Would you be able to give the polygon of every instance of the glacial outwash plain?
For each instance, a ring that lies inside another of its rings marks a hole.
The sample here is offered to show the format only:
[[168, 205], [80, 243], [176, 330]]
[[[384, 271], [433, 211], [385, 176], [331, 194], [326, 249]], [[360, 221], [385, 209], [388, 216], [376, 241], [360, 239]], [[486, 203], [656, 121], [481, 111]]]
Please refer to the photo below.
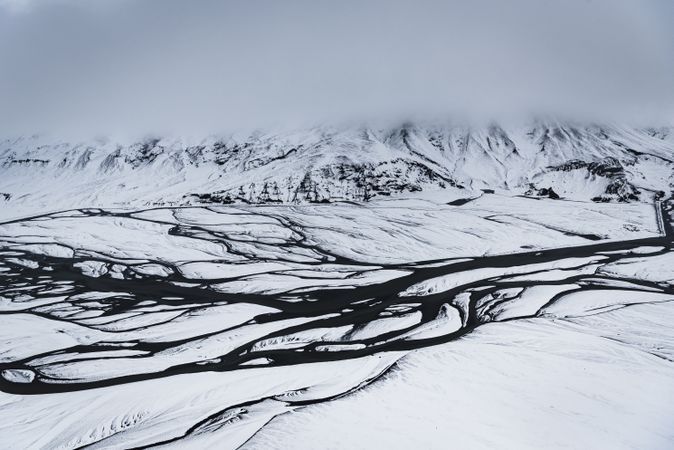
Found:
[[199, 141], [157, 137], [136, 142], [56, 140], [35, 136], [0, 141], [0, 448], [15, 449], [207, 449], [425, 448], [432, 449], [674, 449], [674, 133], [672, 129], [536, 120], [513, 127], [495, 124], [479, 128], [437, 123], [405, 123], [389, 127], [330, 127], [212, 136]]

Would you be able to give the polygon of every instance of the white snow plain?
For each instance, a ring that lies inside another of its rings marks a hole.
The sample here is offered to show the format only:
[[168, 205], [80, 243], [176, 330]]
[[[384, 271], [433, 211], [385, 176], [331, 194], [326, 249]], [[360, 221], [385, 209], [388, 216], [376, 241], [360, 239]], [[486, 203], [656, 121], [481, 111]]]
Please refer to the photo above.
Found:
[[42, 449], [109, 448], [285, 448], [638, 449], [666, 449], [674, 447], [674, 276], [670, 237], [662, 235], [651, 205], [590, 203], [526, 198], [489, 194], [458, 207], [418, 199], [379, 202], [365, 206], [229, 207], [162, 208], [147, 210], [73, 210], [0, 225], [0, 448]]

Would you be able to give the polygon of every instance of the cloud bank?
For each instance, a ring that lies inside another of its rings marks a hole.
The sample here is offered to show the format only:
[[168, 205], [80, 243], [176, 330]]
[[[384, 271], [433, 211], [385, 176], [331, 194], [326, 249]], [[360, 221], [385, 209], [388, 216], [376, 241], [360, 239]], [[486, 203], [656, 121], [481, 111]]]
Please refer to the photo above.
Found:
[[513, 115], [538, 112], [665, 121], [674, 119], [674, 29], [674, 7], [668, 0], [545, 0], [401, 1], [253, 0], [249, 1], [107, 0], [1, 0], [0, 5], [0, 129], [3, 134], [46, 131], [99, 133], [152, 132], [200, 133], [271, 124], [417, 114]]

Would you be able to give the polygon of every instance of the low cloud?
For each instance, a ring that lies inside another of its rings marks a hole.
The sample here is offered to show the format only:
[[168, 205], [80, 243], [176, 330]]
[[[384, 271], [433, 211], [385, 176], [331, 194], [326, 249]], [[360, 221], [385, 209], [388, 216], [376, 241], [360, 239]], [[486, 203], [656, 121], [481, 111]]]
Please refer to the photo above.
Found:
[[674, 33], [669, 25], [674, 18], [674, 9], [668, 1], [589, 0], [437, 1], [255, 1], [243, 2], [155, 0], [0, 0], [0, 133], [45, 131], [94, 133], [143, 132], [201, 133], [277, 123], [381, 117], [385, 115], [434, 114], [512, 115], [539, 112], [650, 120], [673, 120]]

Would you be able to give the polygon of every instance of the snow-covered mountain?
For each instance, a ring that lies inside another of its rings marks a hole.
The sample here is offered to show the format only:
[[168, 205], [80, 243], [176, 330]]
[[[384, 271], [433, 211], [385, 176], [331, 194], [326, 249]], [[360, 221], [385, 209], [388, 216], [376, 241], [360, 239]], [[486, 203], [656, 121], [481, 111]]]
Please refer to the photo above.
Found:
[[[157, 138], [126, 145], [111, 142], [59, 143], [35, 136], [0, 144], [0, 321], [0, 448], [189, 448], [250, 449], [305, 448], [444, 448], [449, 441], [469, 450], [500, 448], [674, 448], [674, 327], [674, 248], [673, 145], [668, 129], [643, 130], [621, 127], [556, 125], [461, 127], [414, 124], [387, 128], [317, 128], [291, 133], [262, 133], [211, 138], [198, 143]], [[258, 206], [330, 201], [329, 205]], [[206, 203], [184, 208], [170, 205]]]
[[477, 195], [482, 190], [507, 191], [514, 194], [600, 201], [649, 201], [672, 190], [674, 182], [674, 133], [668, 128], [641, 129], [612, 125], [573, 125], [565, 123], [536, 121], [528, 125], [509, 127], [494, 124], [478, 127], [443, 124], [408, 123], [393, 127], [318, 127], [292, 132], [259, 132], [207, 138], [200, 142], [154, 138], [128, 144], [107, 140], [75, 142], [54, 141], [42, 136], [25, 137], [0, 141], [0, 203], [15, 209], [53, 209], [90, 206], [173, 205], [205, 203], [283, 203], [363, 201], [406, 193], [435, 192], [448, 201]]

